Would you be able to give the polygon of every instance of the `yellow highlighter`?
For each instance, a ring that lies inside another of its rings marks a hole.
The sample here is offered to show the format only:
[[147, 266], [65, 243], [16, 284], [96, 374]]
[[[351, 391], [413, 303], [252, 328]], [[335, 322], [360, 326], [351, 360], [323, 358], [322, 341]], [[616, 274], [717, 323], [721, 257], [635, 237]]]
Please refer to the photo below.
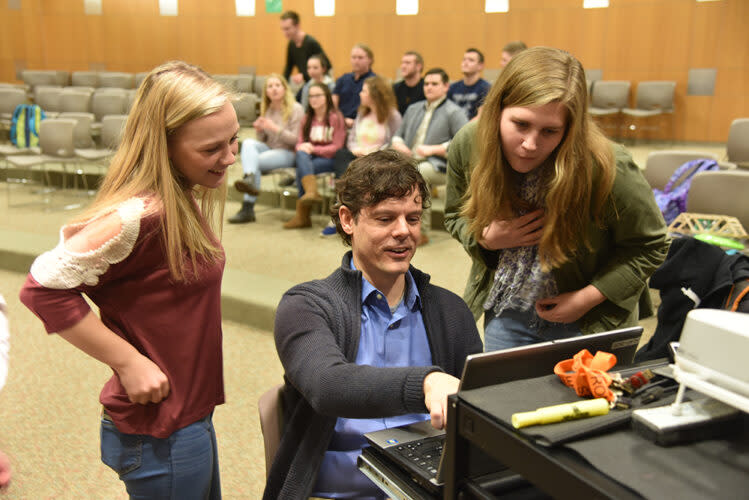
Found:
[[516, 428], [554, 423], [570, 420], [608, 414], [609, 410], [609, 402], [604, 398], [596, 398], [598, 399], [587, 400], [539, 408], [534, 411], [518, 413], [512, 415], [512, 424]]

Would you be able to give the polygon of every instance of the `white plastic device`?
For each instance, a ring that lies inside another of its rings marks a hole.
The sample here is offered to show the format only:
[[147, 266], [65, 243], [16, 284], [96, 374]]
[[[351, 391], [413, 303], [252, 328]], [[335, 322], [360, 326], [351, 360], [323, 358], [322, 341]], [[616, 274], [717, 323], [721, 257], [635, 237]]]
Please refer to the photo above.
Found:
[[680, 386], [672, 409], [675, 415], [679, 414], [685, 388], [688, 387], [743, 411], [749, 413], [749, 371], [746, 367], [749, 354], [749, 314], [724, 310], [706, 309], [696, 309], [688, 313], [682, 332], [679, 347], [675, 354], [674, 375]]

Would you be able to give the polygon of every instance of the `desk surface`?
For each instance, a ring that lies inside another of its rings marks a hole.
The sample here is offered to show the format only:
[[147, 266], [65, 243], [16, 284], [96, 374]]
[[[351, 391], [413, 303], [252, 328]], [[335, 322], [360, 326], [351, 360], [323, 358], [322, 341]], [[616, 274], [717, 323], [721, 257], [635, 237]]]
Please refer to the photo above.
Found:
[[742, 434], [730, 440], [713, 440], [666, 448], [655, 445], [625, 427], [617, 430], [551, 447], [538, 444], [531, 432], [524, 434], [512, 428], [507, 421], [507, 414], [574, 400], [574, 394], [553, 376], [508, 383], [461, 393], [452, 399], [448, 424], [456, 430], [451, 437], [456, 456], [452, 474], [448, 479], [447, 499], [454, 495], [454, 487], [463, 473], [460, 456], [470, 444], [479, 447], [553, 496], [561, 498], [697, 498], [721, 498], [736, 492], [743, 496], [749, 489], [749, 425], [745, 425]]

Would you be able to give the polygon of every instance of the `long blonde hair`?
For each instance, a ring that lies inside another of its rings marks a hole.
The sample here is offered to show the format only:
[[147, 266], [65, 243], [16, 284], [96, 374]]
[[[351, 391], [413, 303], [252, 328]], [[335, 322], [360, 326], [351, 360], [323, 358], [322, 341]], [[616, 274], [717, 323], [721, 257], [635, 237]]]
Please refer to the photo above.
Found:
[[270, 107], [271, 101], [267, 94], [267, 88], [271, 79], [274, 78], [280, 81], [285, 91], [281, 106], [282, 110], [282, 119], [284, 123], [288, 122], [292, 112], [293, 106], [296, 101], [287, 81], [283, 76], [275, 73], [273, 73], [266, 76], [263, 88], [263, 94], [261, 102], [261, 116], [264, 116], [266, 112]]
[[519, 52], [504, 69], [488, 94], [479, 120], [476, 144], [479, 149], [478, 162], [473, 170], [462, 214], [470, 220], [470, 230], [477, 239], [481, 237], [483, 229], [498, 217], [504, 219], [514, 217], [524, 204], [519, 198], [512, 171], [501, 150], [500, 123], [502, 111], [508, 107], [537, 107], [553, 102], [562, 103], [567, 112], [565, 134], [557, 149], [552, 153], [553, 171], [545, 186], [545, 226], [539, 245], [539, 255], [543, 268], [547, 270], [565, 263], [575, 252], [581, 242], [590, 247], [585, 228], [592, 217], [599, 226], [603, 226], [603, 213], [611, 191], [615, 175], [615, 164], [612, 146], [587, 113], [587, 87], [583, 68], [579, 61], [565, 51], [544, 47], [536, 47]]
[[[156, 207], [151, 209], [160, 211], [163, 242], [171, 275], [177, 281], [186, 281], [198, 274], [198, 256], [213, 263], [222, 253], [214, 234], [220, 234], [226, 190], [225, 181], [217, 190], [197, 186], [188, 189], [184, 176], [170, 163], [168, 155], [168, 137], [187, 122], [218, 111], [234, 97], [220, 84], [198, 67], [179, 61], [172, 61], [155, 68], [149, 73], [140, 86], [125, 126], [120, 145], [112, 160], [93, 203], [78, 220], [84, 221], [110, 210], [129, 198], [139, 196], [154, 196]], [[188, 253], [193, 275], [188, 276], [184, 252]], [[201, 221], [203, 216], [208, 223], [210, 233], [206, 232]], [[200, 200], [200, 210], [195, 205], [194, 200]]]

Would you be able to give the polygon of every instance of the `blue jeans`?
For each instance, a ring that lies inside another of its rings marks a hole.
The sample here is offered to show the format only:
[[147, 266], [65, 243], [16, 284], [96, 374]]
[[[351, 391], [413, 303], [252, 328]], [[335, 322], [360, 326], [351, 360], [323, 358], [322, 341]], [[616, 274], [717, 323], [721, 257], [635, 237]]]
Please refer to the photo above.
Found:
[[101, 460], [116, 472], [124, 483], [131, 499], [169, 499], [176, 500], [189, 499], [212, 500], [221, 498], [219, 469], [216, 439], [211, 417], [210, 415], [196, 422], [176, 431], [167, 438], [161, 439], [146, 435], [120, 433], [109, 419], [104, 416], [101, 421]]
[[[242, 143], [240, 158], [243, 171], [244, 174], [254, 174], [255, 186], [260, 191], [261, 183], [261, 175], [273, 170], [283, 168], [294, 168], [294, 163], [295, 155], [293, 151], [284, 149], [270, 149], [265, 143], [252, 139], [245, 139]], [[244, 193], [244, 201], [255, 203], [257, 197]]]
[[333, 158], [327, 158], [314, 155], [311, 155], [301, 151], [297, 151], [296, 156], [296, 161], [297, 185], [300, 196], [304, 194], [304, 190], [301, 181], [302, 178], [307, 175], [315, 175], [321, 173], [330, 172], [334, 171], [335, 162]]
[[565, 324], [559, 323], [552, 323], [536, 319], [540, 323], [534, 327], [530, 326], [536, 314], [532, 311], [505, 310], [497, 317], [492, 309], [485, 312], [484, 328], [484, 343], [486, 352], [505, 349], [553, 340], [577, 336], [582, 334], [576, 323]]

